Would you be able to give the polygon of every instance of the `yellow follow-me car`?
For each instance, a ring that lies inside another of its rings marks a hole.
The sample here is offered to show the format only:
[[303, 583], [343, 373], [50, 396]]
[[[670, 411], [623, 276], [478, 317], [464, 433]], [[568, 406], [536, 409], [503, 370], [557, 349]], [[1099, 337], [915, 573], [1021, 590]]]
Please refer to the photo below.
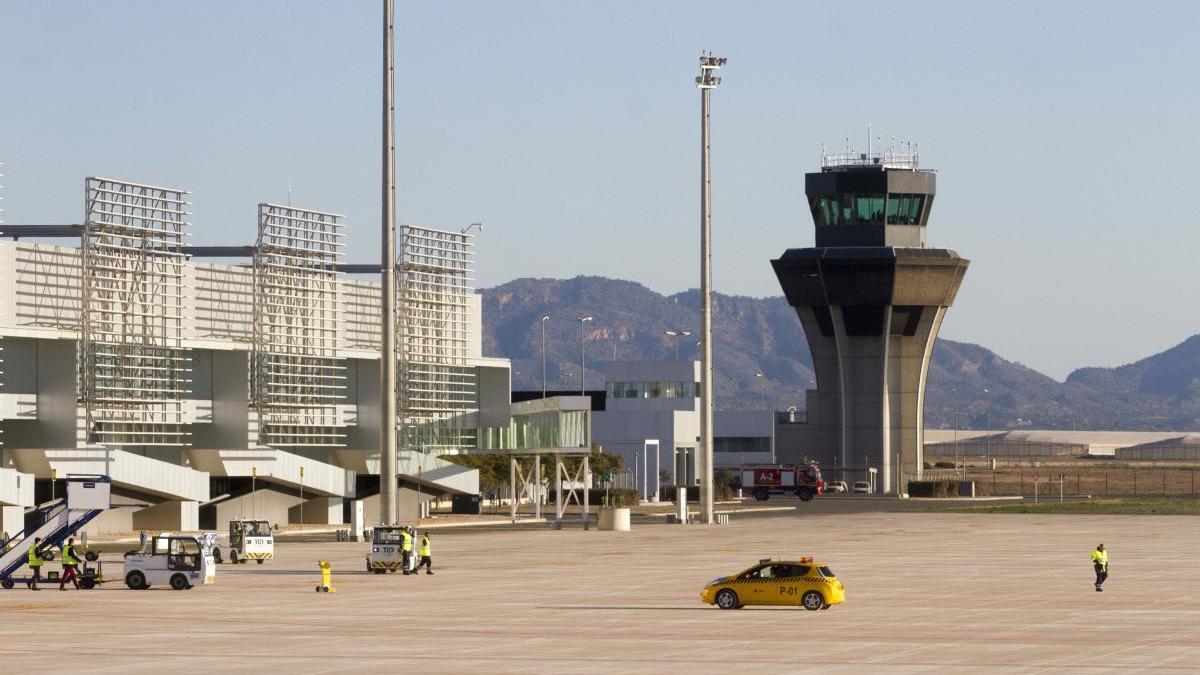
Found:
[[714, 604], [723, 609], [737, 609], [750, 605], [785, 606], [801, 606], [812, 611], [828, 608], [845, 601], [845, 588], [826, 564], [816, 563], [812, 557], [803, 557], [795, 561], [763, 559], [757, 564], [736, 575], [718, 578], [707, 584], [701, 593], [701, 600], [708, 604]]

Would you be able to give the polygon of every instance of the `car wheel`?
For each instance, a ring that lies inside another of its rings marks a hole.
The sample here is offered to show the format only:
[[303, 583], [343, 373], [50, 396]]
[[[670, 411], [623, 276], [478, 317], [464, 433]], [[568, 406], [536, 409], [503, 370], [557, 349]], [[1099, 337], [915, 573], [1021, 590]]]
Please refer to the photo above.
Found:
[[173, 590], [180, 591], [187, 589], [189, 585], [185, 576], [181, 574], [176, 574], [170, 578], [170, 585]]
[[214, 562], [217, 564], [222, 564], [223, 562], [221, 551], [218, 547], [213, 549]]
[[811, 489], [807, 488], [800, 488], [797, 493], [800, 500], [806, 502], [812, 500], [814, 495]]
[[807, 591], [802, 597], [802, 604], [804, 608], [810, 611], [815, 611], [819, 610], [826, 604], [823, 595], [817, 591]]
[[260, 564], [264, 564], [265, 560], [260, 558], [261, 559], [257, 559], [257, 564], [262, 565]]
[[131, 571], [126, 575], [125, 580], [127, 587], [133, 590], [139, 590], [146, 587], [146, 580], [143, 573], [135, 570], [136, 571]]
[[769, 492], [764, 488], [759, 488], [754, 491], [754, 496], [757, 501], [767, 501], [769, 498]]
[[236, 551], [232, 550], [229, 553], [229, 560], [230, 564], [234, 564], [235, 565], [239, 564], [238, 556]]
[[729, 589], [722, 589], [716, 596], [715, 601], [717, 606], [721, 609], [737, 609], [740, 605], [738, 597], [736, 593]]
[[14, 582], [10, 579], [4, 579], [0, 584], [3, 588], [7, 590], [11, 590], [14, 586]]
[[81, 579], [79, 581], [80, 588], [84, 590], [89, 590], [95, 588], [96, 585], [94, 580], [89, 578]]

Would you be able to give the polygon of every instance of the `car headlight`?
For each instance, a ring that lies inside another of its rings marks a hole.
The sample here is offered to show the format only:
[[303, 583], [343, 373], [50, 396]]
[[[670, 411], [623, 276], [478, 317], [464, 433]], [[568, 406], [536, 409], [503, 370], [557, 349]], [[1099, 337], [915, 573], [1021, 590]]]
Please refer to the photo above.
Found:
[[728, 577], [720, 577], [715, 579], [714, 579], [707, 584], [707, 586], [712, 586], [727, 581]]
[[379, 548], [377, 547], [373, 547], [372, 551], [373, 553], [377, 553], [379, 552]]

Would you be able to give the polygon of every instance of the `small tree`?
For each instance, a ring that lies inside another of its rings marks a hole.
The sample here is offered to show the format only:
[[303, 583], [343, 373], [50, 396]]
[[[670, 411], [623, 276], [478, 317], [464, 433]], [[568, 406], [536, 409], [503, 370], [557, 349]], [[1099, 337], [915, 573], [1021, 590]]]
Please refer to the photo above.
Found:
[[494, 491], [509, 484], [510, 477], [510, 459], [509, 455], [491, 454], [480, 454], [478, 455], [443, 455], [441, 459], [472, 469], [479, 471], [480, 488]]
[[716, 472], [714, 479], [714, 497], [719, 500], [727, 500], [732, 498], [735, 482], [740, 480], [733, 472], [727, 469], [723, 469]]
[[598, 444], [593, 444], [589, 456], [589, 467], [593, 474], [614, 474], [621, 471], [624, 467], [624, 459], [622, 455], [604, 452]]

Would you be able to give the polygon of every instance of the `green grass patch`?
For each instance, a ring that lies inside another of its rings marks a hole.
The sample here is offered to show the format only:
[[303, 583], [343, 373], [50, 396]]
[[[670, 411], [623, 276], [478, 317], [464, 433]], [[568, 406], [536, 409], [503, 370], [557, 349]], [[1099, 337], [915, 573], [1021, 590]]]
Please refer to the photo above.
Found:
[[1104, 498], [1082, 501], [1042, 501], [1036, 504], [1029, 500], [1021, 503], [969, 507], [951, 510], [956, 512], [979, 513], [1075, 514], [1120, 515], [1200, 515], [1200, 499], [1188, 498]]

